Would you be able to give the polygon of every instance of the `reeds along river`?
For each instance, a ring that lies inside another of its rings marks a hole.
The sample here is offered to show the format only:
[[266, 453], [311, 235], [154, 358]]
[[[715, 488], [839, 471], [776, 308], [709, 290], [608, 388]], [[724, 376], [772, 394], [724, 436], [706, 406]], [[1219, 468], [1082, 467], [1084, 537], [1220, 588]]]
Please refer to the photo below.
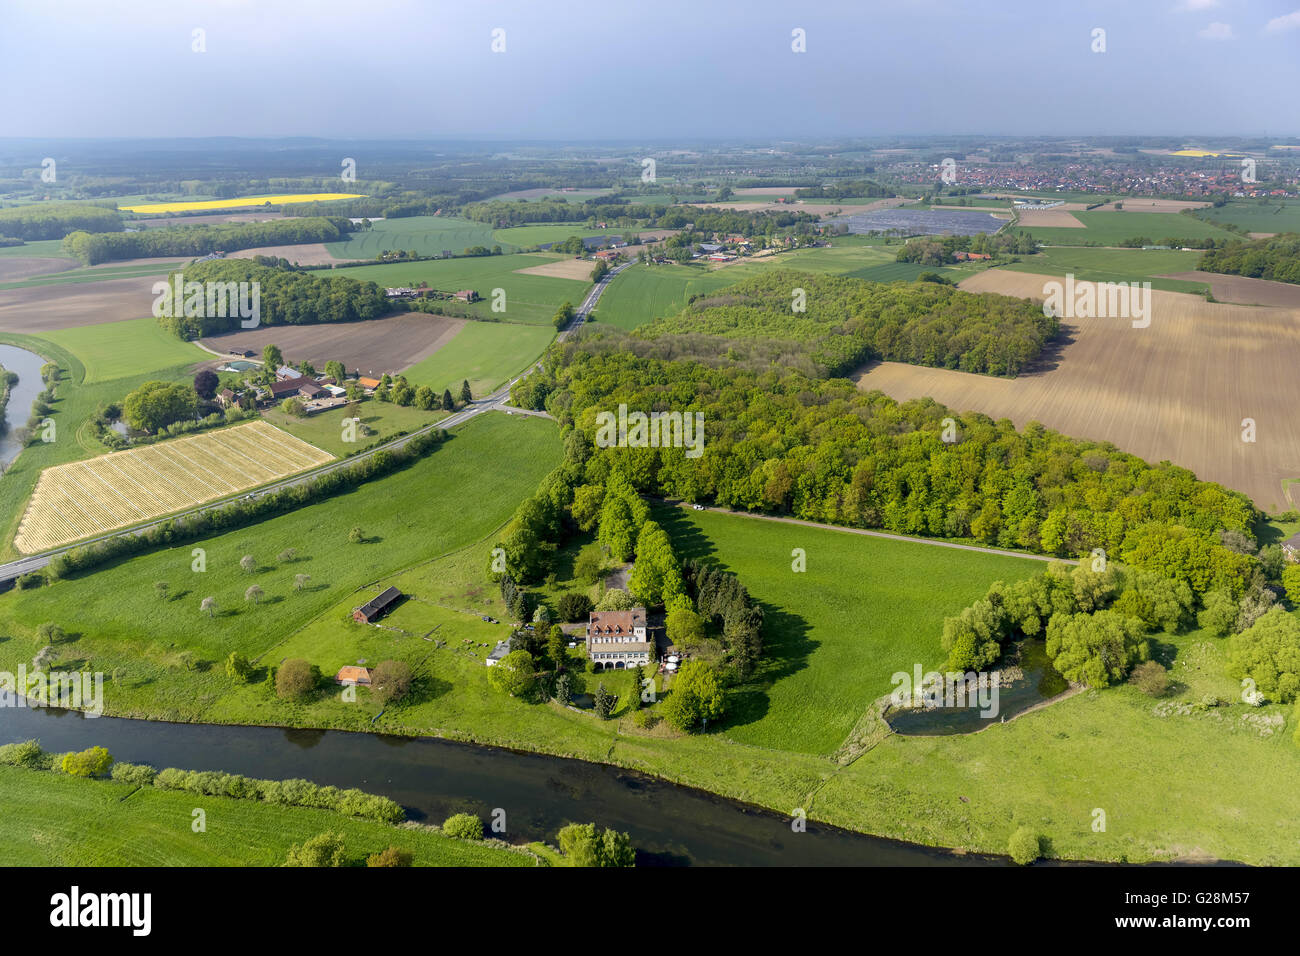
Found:
[[984, 865], [1005, 863], [998, 857], [966, 856], [862, 835], [809, 823], [806, 832], [794, 832], [788, 818], [699, 791], [605, 765], [426, 738], [407, 738], [346, 732], [170, 723], [105, 717], [89, 718], [76, 711], [15, 706], [12, 695], [0, 696], [0, 743], [37, 738], [46, 750], [64, 751], [104, 745], [117, 760], [200, 770], [220, 770], [263, 779], [305, 778], [321, 784], [358, 788], [387, 796], [407, 807], [411, 819], [439, 823], [454, 812], [469, 811], [490, 822], [494, 810], [504, 810], [507, 830], [502, 836], [514, 842], [543, 840], [554, 843], [558, 829], [569, 822], [589, 822], [627, 832], [638, 849], [638, 865], [850, 866], [859, 865]]

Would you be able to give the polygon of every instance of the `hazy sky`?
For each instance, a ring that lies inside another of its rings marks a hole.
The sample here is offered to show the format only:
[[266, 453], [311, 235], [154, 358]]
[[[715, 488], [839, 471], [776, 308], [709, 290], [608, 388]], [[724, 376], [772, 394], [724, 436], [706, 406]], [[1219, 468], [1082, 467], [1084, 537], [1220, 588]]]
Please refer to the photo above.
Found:
[[[852, 2], [749, 0], [525, 0], [207, 0], [0, 0], [0, 136], [275, 136], [530, 139], [873, 136], [897, 133], [1125, 134], [1300, 134], [1300, 0], [859, 0]], [[806, 31], [806, 53], [792, 52], [794, 29]], [[1094, 28], [1105, 29], [1105, 53], [1092, 52]], [[493, 29], [504, 29], [505, 52], [492, 53]], [[205, 30], [206, 53], [192, 51], [194, 29]]]

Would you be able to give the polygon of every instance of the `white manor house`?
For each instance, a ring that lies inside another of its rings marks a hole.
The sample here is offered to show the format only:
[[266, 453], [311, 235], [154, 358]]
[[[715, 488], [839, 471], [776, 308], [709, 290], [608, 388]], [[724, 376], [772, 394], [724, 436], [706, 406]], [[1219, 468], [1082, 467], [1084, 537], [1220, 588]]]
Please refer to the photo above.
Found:
[[628, 610], [616, 611], [594, 611], [590, 613], [586, 634], [588, 656], [597, 670], [634, 668], [637, 664], [648, 665], [652, 658], [653, 644], [647, 632], [645, 608], [639, 607]]

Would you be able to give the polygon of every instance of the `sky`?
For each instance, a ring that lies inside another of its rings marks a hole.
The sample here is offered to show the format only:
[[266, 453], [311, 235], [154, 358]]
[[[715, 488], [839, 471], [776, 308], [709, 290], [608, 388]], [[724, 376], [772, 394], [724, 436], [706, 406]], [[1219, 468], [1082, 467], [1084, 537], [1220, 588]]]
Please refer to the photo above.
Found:
[[1300, 0], [799, 0], [584, 0], [205, 0], [0, 0], [0, 137], [192, 137], [219, 136], [584, 141], [725, 138], [798, 138], [946, 134], [1045, 135], [1295, 135], [1300, 133]]

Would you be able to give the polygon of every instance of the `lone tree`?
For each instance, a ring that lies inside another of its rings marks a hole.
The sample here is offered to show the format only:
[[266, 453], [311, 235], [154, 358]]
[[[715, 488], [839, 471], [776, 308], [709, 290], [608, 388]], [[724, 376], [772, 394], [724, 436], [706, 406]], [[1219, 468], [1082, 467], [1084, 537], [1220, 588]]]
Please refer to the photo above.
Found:
[[350, 529], [348, 537], [349, 542], [356, 544], [363, 543], [365, 539], [364, 531], [358, 526], [355, 526]]
[[246, 682], [249, 678], [253, 669], [252, 665], [246, 657], [238, 652], [231, 652], [225, 663], [225, 669], [227, 676], [233, 679]]
[[281, 563], [289, 563], [295, 561], [297, 554], [297, 548], [290, 547], [282, 551], [278, 556], [278, 561]]
[[200, 398], [210, 402], [215, 396], [217, 388], [220, 383], [218, 375], [210, 369], [204, 369], [196, 374], [193, 385], [195, 391]]
[[293, 700], [302, 699], [315, 689], [319, 679], [319, 673], [305, 659], [288, 659], [276, 670], [275, 677], [276, 693], [281, 698]]
[[217, 609], [217, 604], [214, 597], [205, 597], [201, 602], [201, 611], [206, 614], [211, 619], [214, 615]]
[[455, 407], [455, 403], [453, 398], [449, 389], [445, 389], [442, 399], [442, 406], [445, 411], [453, 411]]
[[43, 640], [50, 644], [56, 644], [63, 640], [65, 633], [61, 627], [54, 623], [48, 621], [39, 626], [38, 635]]
[[372, 677], [372, 694], [383, 703], [387, 704], [401, 699], [409, 693], [414, 678], [409, 664], [403, 661], [386, 660], [381, 662], [375, 667]]
[[472, 394], [468, 380], [464, 380], [461, 387], [460, 396], [462, 403], [469, 404], [472, 400]]
[[597, 717], [603, 720], [609, 718], [613, 709], [614, 701], [613, 697], [608, 693], [603, 682], [599, 684], [593, 699], [593, 710]]
[[302, 591], [310, 579], [310, 575], [303, 573], [295, 574], [294, 583], [294, 587], [296, 591]]
[[255, 584], [250, 586], [246, 589], [244, 597], [246, 602], [250, 602], [254, 604], [258, 604], [264, 593], [260, 586]]
[[157, 581], [154, 585], [155, 595], [161, 600], [166, 600], [168, 596], [169, 586], [167, 582], [163, 581]]
[[274, 375], [275, 370], [284, 364], [283, 356], [279, 347], [273, 344], [269, 344], [263, 348], [262, 354], [265, 370]]
[[256, 559], [251, 555], [244, 555], [240, 560], [240, 567], [247, 573], [252, 573], [256, 568]]

